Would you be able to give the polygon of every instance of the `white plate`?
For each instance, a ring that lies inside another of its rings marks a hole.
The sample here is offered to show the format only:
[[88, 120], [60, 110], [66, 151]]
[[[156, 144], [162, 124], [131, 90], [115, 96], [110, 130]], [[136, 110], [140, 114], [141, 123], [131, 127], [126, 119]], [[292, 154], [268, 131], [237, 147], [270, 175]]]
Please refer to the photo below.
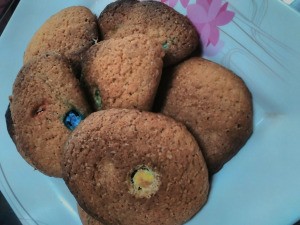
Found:
[[[217, 54], [208, 58], [231, 69], [245, 80], [253, 95], [255, 116], [254, 120], [255, 126], [253, 135], [243, 148], [219, 173], [214, 176], [208, 202], [202, 210], [187, 224], [192, 225], [254, 225], [286, 225], [291, 224], [300, 218], [300, 150], [299, 146], [300, 130], [300, 15], [279, 0], [247, 0], [241, 1], [229, 0], [228, 10], [235, 13], [233, 20], [223, 26], [217, 28], [222, 31], [217, 43], [225, 43]], [[34, 33], [46, 19], [63, 8], [72, 5], [86, 5], [97, 15], [111, 0], [71, 0], [67, 1], [55, 0], [22, 0], [0, 39], [0, 141], [1, 145], [0, 156], [0, 189], [20, 219], [23, 224], [35, 224], [59, 225], [64, 224], [77, 225], [81, 224], [77, 212], [75, 201], [65, 185], [62, 179], [50, 178], [36, 171], [21, 158], [7, 133], [4, 116], [8, 103], [8, 97], [11, 93], [14, 80], [22, 64], [22, 57], [27, 44]], [[185, 15], [187, 11], [181, 4], [189, 1], [182, 0], [177, 2], [176, 9]], [[189, 4], [194, 4], [196, 0], [191, 0]], [[207, 0], [197, 0], [199, 4]]]

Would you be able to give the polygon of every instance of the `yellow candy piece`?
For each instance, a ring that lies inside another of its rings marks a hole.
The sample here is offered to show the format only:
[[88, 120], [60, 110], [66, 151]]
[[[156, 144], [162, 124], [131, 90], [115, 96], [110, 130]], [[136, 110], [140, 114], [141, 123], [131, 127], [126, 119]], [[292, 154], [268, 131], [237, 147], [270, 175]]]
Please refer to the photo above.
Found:
[[154, 175], [151, 171], [143, 169], [141, 169], [136, 172], [133, 178], [133, 182], [135, 186], [143, 189], [144, 188], [149, 188], [154, 181], [155, 179]]

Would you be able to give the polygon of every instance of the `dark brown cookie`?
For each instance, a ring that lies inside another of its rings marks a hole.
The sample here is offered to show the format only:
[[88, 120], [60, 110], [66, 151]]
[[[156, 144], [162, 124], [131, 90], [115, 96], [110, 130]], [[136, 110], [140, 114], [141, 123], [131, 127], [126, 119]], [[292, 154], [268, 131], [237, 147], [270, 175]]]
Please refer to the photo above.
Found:
[[185, 126], [164, 115], [125, 109], [112, 109], [95, 112], [85, 119], [72, 134], [65, 147], [63, 164], [64, 180], [82, 208], [105, 224], [122, 225], [178, 225], [184, 223], [199, 211], [206, 201], [209, 187], [207, 170], [205, 162], [197, 143], [193, 136], [188, 132]]
[[11, 114], [10, 108], [10, 104], [9, 104], [6, 111], [5, 115], [7, 130], [10, 137], [13, 141], [14, 143], [14, 137], [15, 133], [12, 119]]
[[166, 53], [165, 60], [164, 58], [165, 65], [175, 64], [188, 56], [199, 46], [199, 39], [197, 31], [188, 19], [188, 18], [180, 14], [170, 7], [160, 2], [152, 1], [146, 1], [140, 2], [136, 0], [119, 0], [108, 5], [99, 16], [98, 21], [101, 33], [104, 39], [123, 37], [136, 33], [144, 34], [157, 41], [162, 45]]
[[77, 205], [79, 215], [83, 225], [102, 225], [104, 224], [99, 221], [95, 219], [87, 213], [78, 205], [78, 207]]
[[179, 65], [169, 72], [170, 82], [166, 88], [166, 96], [159, 96], [164, 99], [161, 112], [177, 120], [183, 122], [190, 130], [194, 135], [202, 149], [210, 172], [213, 173], [218, 171], [227, 161], [231, 159], [246, 142], [252, 133], [252, 120], [253, 115], [251, 94], [242, 79], [237, 76], [225, 68], [217, 64], [201, 58], [192, 58]]
[[138, 34], [119, 39], [111, 39], [100, 42], [89, 49], [82, 61], [82, 78], [86, 85], [92, 99], [96, 110], [114, 108], [134, 108], [142, 110], [150, 110], [152, 106], [161, 75], [163, 64], [162, 58], [164, 54], [160, 44], [150, 39], [144, 35]]
[[58, 55], [44, 55], [24, 65], [20, 71], [14, 83], [10, 106], [11, 116], [13, 122], [14, 134], [14, 140], [18, 150], [25, 159], [34, 167], [47, 175], [52, 176], [61, 177], [61, 152], [64, 144], [72, 130], [76, 127], [81, 120], [90, 113], [90, 108], [85, 99], [78, 80], [75, 77], [70, 65], [67, 60]]
[[56, 52], [68, 58], [77, 66], [78, 66], [80, 59], [82, 53], [95, 43], [98, 38], [99, 34], [98, 35], [97, 19], [88, 8], [81, 6], [73, 6], [64, 9], [49, 18], [37, 31], [32, 38], [28, 45], [24, 55], [24, 63], [26, 63], [33, 58], [39, 55], [49, 52]]

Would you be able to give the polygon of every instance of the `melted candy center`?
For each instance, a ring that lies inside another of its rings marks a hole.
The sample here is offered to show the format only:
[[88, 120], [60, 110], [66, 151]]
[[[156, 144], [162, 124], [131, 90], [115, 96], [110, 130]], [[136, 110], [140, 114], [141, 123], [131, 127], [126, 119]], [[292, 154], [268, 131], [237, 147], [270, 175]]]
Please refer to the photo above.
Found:
[[94, 99], [97, 110], [101, 110], [102, 108], [102, 101], [101, 97], [100, 92], [97, 88], [94, 92]]
[[149, 198], [153, 195], [158, 191], [160, 185], [160, 181], [159, 174], [149, 168], [145, 166], [138, 167], [140, 168], [138, 168], [132, 172], [131, 177], [131, 182], [130, 193], [134, 195], [135, 197], [140, 198]]
[[141, 170], [136, 171], [132, 179], [134, 184], [138, 189], [149, 188], [154, 181], [154, 174], [150, 171], [145, 169], [141, 169]]
[[83, 115], [76, 111], [76, 110], [73, 109], [69, 111], [65, 116], [64, 121], [63, 119], [64, 124], [69, 130], [73, 131], [79, 124], [84, 118]]

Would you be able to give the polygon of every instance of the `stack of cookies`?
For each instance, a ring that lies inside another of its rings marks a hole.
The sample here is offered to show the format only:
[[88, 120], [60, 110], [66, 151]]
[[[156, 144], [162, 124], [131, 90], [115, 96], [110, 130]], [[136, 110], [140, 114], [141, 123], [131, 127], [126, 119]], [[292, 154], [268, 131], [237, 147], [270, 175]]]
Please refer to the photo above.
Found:
[[48, 19], [32, 38], [24, 55], [24, 64], [15, 81], [9, 107], [6, 115], [8, 130], [19, 152], [30, 165], [48, 176], [62, 177], [79, 204], [78, 208], [83, 224], [126, 225], [180, 225], [191, 219], [206, 203], [209, 191], [209, 177], [215, 173], [240, 150], [252, 133], [252, 100], [250, 92], [241, 78], [225, 68], [202, 58], [193, 56], [201, 47], [198, 34], [188, 19], [162, 3], [153, 1], [118, 0], [105, 8], [98, 18], [87, 8], [80, 6], [66, 8]]

